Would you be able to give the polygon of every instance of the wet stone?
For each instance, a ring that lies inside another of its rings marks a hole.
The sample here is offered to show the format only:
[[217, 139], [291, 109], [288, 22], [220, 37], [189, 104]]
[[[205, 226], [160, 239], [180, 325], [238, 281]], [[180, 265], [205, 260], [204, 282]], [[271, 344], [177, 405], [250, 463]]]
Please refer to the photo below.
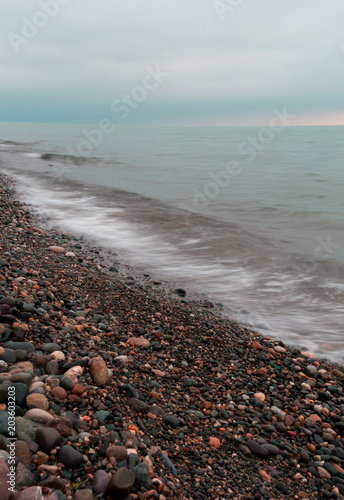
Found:
[[28, 385], [26, 386], [30, 386], [31, 383], [33, 378], [33, 375], [29, 373], [24, 372], [22, 373], [16, 373], [10, 377], [10, 381], [13, 383], [22, 383]]
[[31, 353], [35, 352], [36, 348], [35, 348], [34, 344], [33, 344], [29, 342], [15, 342], [9, 341], [2, 344], [5, 349], [19, 350], [23, 350], [27, 352]]
[[151, 486], [152, 482], [150, 477], [149, 472], [148, 466], [144, 463], [141, 463], [131, 469], [133, 473], [135, 473], [136, 477], [135, 484], [138, 488], [145, 487], [143, 488], [148, 488]]
[[173, 428], [175, 428], [179, 427], [183, 425], [181, 420], [177, 417], [173, 415], [169, 415], [164, 418], [164, 423], [169, 426]]
[[266, 459], [269, 457], [269, 452], [268, 450], [264, 448], [256, 442], [251, 440], [248, 440], [247, 443], [248, 446], [253, 455], [254, 455], [259, 458]]
[[332, 476], [336, 476], [338, 475], [338, 471], [337, 470], [331, 463], [327, 462], [323, 465], [323, 468]]
[[35, 440], [39, 447], [43, 452], [48, 453], [54, 448], [60, 444], [62, 440], [62, 436], [56, 429], [47, 427], [41, 427], [36, 430]]
[[12, 364], [16, 362], [16, 355], [14, 350], [12, 349], [6, 348], [3, 353], [0, 354], [0, 360], [2, 360], [9, 364]]
[[69, 418], [65, 417], [58, 417], [50, 420], [45, 424], [45, 427], [52, 428], [56, 429], [63, 437], [67, 437], [71, 435], [73, 430], [73, 424], [71, 420]]
[[127, 456], [127, 449], [123, 446], [109, 446], [106, 451], [106, 455], [108, 459], [112, 457], [116, 458], [117, 463], [119, 463], [126, 460]]
[[92, 483], [93, 489], [94, 494], [97, 495], [104, 494], [107, 488], [109, 481], [109, 475], [103, 470], [97, 470], [97, 471], [94, 476]]
[[66, 376], [62, 377], [61, 376], [60, 382], [60, 386], [67, 391], [71, 391], [72, 390], [74, 386], [74, 382], [68, 377], [64, 377]]
[[148, 404], [136, 398], [131, 398], [128, 403], [128, 405], [133, 411], [143, 413], [148, 413], [150, 408]]
[[57, 361], [55, 360], [51, 360], [46, 364], [45, 369], [47, 374], [58, 375], [59, 373], [59, 365]]
[[136, 476], [133, 472], [128, 469], [122, 467], [118, 470], [110, 480], [107, 487], [107, 493], [111, 498], [120, 500], [124, 498], [130, 492], [133, 487], [135, 482]]
[[32, 460], [32, 454], [30, 449], [28, 445], [25, 441], [19, 440], [18, 439], [15, 443], [15, 449], [16, 457], [24, 466], [28, 466], [31, 464]]
[[23, 406], [26, 401], [26, 397], [28, 396], [29, 392], [28, 386], [26, 384], [20, 383], [14, 383], [13, 385], [15, 389], [15, 398], [16, 404], [20, 405], [18, 406]]
[[60, 349], [60, 345], [56, 343], [45, 343], [40, 346], [40, 350], [44, 353], [52, 353], [55, 351], [61, 350]]
[[69, 445], [64, 445], [61, 449], [59, 453], [59, 459], [67, 468], [74, 469], [78, 468], [80, 465], [84, 463], [84, 460], [82, 454]]

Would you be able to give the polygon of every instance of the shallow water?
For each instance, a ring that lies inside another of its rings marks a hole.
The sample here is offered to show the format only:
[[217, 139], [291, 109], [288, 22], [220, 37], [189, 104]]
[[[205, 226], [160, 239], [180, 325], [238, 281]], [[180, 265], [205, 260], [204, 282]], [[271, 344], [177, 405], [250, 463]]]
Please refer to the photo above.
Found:
[[250, 139], [258, 137], [261, 129], [254, 127], [218, 127], [212, 128], [166, 127], [159, 128], [119, 127], [98, 146], [80, 156], [84, 130], [91, 131], [93, 126], [77, 125], [0, 124], [0, 159], [5, 169], [22, 182], [23, 198], [64, 228], [96, 238], [100, 245], [121, 250], [130, 262], [139, 264], [177, 282], [187, 288], [205, 292], [215, 301], [223, 303], [233, 316], [263, 332], [342, 362], [344, 357], [343, 315], [344, 311], [344, 217], [342, 156], [344, 149], [344, 127], [291, 127], [279, 131], [268, 144], [258, 144], [259, 149], [243, 154]]

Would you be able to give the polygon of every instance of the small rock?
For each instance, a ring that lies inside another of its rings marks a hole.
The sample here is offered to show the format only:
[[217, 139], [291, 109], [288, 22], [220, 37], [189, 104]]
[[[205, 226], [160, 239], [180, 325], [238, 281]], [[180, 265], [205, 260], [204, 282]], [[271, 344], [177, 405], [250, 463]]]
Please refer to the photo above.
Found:
[[69, 418], [65, 417], [58, 417], [50, 420], [45, 424], [45, 427], [50, 428], [56, 429], [63, 437], [67, 437], [72, 435], [73, 429], [73, 424], [71, 420]]
[[268, 450], [264, 448], [256, 442], [251, 440], [248, 440], [247, 443], [248, 446], [253, 455], [254, 455], [259, 458], [266, 459], [269, 457], [269, 452]]
[[117, 463], [119, 463], [127, 459], [127, 449], [123, 446], [109, 446], [106, 451], [106, 455], [108, 459], [112, 457], [114, 457], [115, 458]]
[[134, 347], [147, 348], [151, 347], [150, 346], [150, 344], [149, 340], [141, 336], [137, 338], [133, 337], [128, 340], [128, 344]]
[[8, 483], [9, 479], [7, 475], [9, 474], [9, 470], [7, 464], [4, 462], [0, 462], [0, 498], [3, 500], [9, 500], [11, 491], [9, 489], [10, 484]]
[[135, 483], [136, 475], [127, 468], [122, 467], [118, 470], [110, 480], [108, 484], [106, 493], [112, 498], [117, 500], [121, 500], [130, 492]]
[[221, 442], [218, 438], [214, 437], [210, 437], [209, 440], [209, 444], [216, 449], [219, 449], [221, 446]]
[[59, 453], [59, 461], [61, 461], [67, 468], [74, 469], [78, 468], [80, 465], [84, 463], [83, 455], [72, 447], [73, 446], [66, 445], [61, 448], [61, 449]]
[[82, 490], [78, 490], [75, 492], [73, 500], [95, 500], [92, 490], [88, 489], [80, 489]]
[[277, 345], [275, 347], [274, 345], [274, 350], [278, 353], [286, 353], [286, 349], [284, 347]]
[[264, 402], [266, 398], [265, 394], [261, 392], [257, 392], [259, 393], [255, 393], [254, 396], [256, 399], [262, 402]]
[[97, 471], [94, 476], [92, 483], [93, 488], [93, 492], [97, 495], [104, 494], [107, 488], [110, 479], [108, 474], [103, 470], [97, 470]]
[[51, 395], [55, 398], [62, 401], [66, 399], [67, 397], [67, 393], [65, 389], [59, 386], [58, 387], [54, 387], [51, 391]]
[[128, 405], [133, 411], [143, 413], [148, 413], [150, 408], [148, 404], [136, 398], [131, 398], [128, 403]]
[[36, 430], [35, 440], [39, 447], [43, 452], [48, 453], [53, 449], [60, 444], [62, 440], [62, 436], [56, 429], [47, 427], [41, 427]]
[[26, 405], [30, 408], [36, 408], [41, 409], [45, 411], [48, 411], [49, 407], [49, 402], [47, 398], [42, 394], [32, 393], [34, 394], [29, 394], [26, 399]]
[[48, 249], [49, 250], [55, 253], [65, 253], [65, 248], [57, 246], [49, 246]]
[[15, 443], [15, 449], [16, 457], [24, 466], [28, 466], [31, 464], [32, 460], [32, 456], [31, 451], [28, 445], [25, 441], [19, 440], [18, 439]]
[[317, 472], [318, 472], [320, 478], [323, 479], [327, 480], [331, 479], [331, 475], [327, 470], [322, 467], [318, 466], [317, 468]]
[[308, 376], [313, 377], [317, 374], [317, 368], [313, 365], [309, 365], [305, 368], [305, 372]]
[[98, 357], [92, 358], [89, 361], [89, 367], [92, 378], [95, 384], [99, 386], [103, 386], [104, 385], [108, 382], [109, 378], [109, 371], [106, 364], [104, 360], [101, 356], [96, 356]]
[[39, 409], [34, 408], [29, 410], [25, 413], [25, 417], [35, 422], [43, 423], [44, 424], [55, 417], [46, 411]]

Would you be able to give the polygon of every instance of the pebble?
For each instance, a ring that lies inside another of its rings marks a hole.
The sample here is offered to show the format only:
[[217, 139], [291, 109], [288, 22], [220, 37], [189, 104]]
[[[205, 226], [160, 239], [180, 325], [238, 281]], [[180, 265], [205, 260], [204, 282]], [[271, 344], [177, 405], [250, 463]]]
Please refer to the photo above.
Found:
[[8, 483], [8, 479], [9, 469], [6, 463], [0, 461], [0, 498], [3, 500], [9, 500], [11, 492], [10, 492]]
[[49, 246], [48, 249], [53, 252], [56, 253], [63, 253], [65, 252], [65, 248], [64, 247], [54, 246]]
[[24, 466], [28, 466], [31, 464], [32, 460], [32, 456], [31, 451], [27, 443], [18, 439], [17, 439], [15, 443], [15, 449], [16, 457]]
[[116, 458], [117, 463], [119, 463], [127, 459], [127, 449], [123, 446], [109, 446], [106, 451], [106, 455], [108, 459], [112, 457]]
[[256, 442], [251, 440], [247, 440], [247, 445], [252, 453], [257, 457], [264, 459], [267, 459], [269, 456], [269, 452], [268, 450], [264, 448]]
[[99, 469], [95, 474], [93, 478], [92, 483], [93, 491], [95, 495], [100, 495], [104, 494], [107, 489], [108, 484], [110, 479], [108, 473], [103, 470]]
[[53, 449], [60, 444], [62, 440], [62, 436], [56, 429], [49, 427], [41, 427], [36, 430], [35, 436], [35, 440], [39, 447], [43, 452], [48, 453]]
[[59, 461], [61, 461], [67, 468], [74, 469], [78, 468], [80, 465], [84, 463], [83, 455], [78, 451], [71, 446], [67, 445], [66, 445], [61, 448], [61, 449], [59, 453]]
[[164, 418], [164, 423], [169, 426], [175, 428], [179, 427], [182, 425], [183, 425], [181, 420], [177, 417], [173, 415], [169, 415]]
[[47, 398], [43, 394], [31, 393], [26, 398], [26, 404], [28, 408], [37, 408], [46, 411], [50, 410], [49, 409], [49, 402]]
[[126, 496], [131, 490], [134, 485], [136, 479], [136, 475], [132, 472], [126, 468], [123, 467], [118, 470], [112, 477], [109, 482], [106, 491], [107, 495], [116, 500], [120, 500], [126, 497]]
[[103, 358], [99, 356], [96, 357], [89, 360], [89, 367], [92, 378], [94, 382], [97, 386], [101, 386], [106, 385], [109, 379], [109, 372], [105, 362]]
[[46, 423], [54, 418], [51, 414], [46, 411], [36, 408], [34, 408], [29, 410], [25, 413], [25, 417], [30, 420], [41, 423], [45, 424]]
[[134, 412], [147, 413], [148, 413], [150, 409], [149, 405], [143, 401], [140, 400], [136, 398], [132, 398], [128, 401], [128, 405]]
[[128, 340], [128, 344], [129, 344], [134, 347], [137, 347], [146, 349], [150, 347], [150, 341], [147, 339], [143, 337], [139, 337], [137, 338], [133, 337]]

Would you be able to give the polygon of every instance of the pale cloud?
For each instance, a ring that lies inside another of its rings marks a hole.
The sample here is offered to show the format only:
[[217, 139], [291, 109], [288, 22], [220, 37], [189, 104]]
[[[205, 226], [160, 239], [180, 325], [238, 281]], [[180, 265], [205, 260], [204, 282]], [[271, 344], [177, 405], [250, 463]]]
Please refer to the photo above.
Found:
[[[1, 6], [0, 35], [1, 102], [5, 119], [39, 119], [48, 116], [50, 121], [94, 121], [103, 116], [113, 100], [132, 89], [143, 79], [146, 66], [160, 64], [171, 75], [150, 97], [137, 115], [138, 122], [173, 122], [177, 119], [172, 108], [178, 109], [180, 123], [218, 123], [256, 119], [266, 115], [276, 106], [290, 105], [294, 113], [307, 116], [335, 116], [344, 101], [344, 53], [340, 46], [344, 38], [342, 27], [344, 8], [343, 0], [291, 0], [287, 2], [272, 0], [245, 0], [233, 2], [234, 9], [224, 13], [222, 22], [215, 9], [213, 0], [188, 0], [181, 2], [174, 0], [129, 0], [122, 2], [79, 0], [41, 0], [34, 2], [14, 0]], [[47, 2], [60, 2], [57, 13], [49, 16], [46, 24], [31, 38], [17, 46], [17, 54], [13, 49], [8, 33], [24, 37], [25, 26], [39, 17], [38, 13]], [[12, 118], [9, 99], [16, 99]], [[25, 116], [20, 117], [20, 106], [25, 102]], [[135, 112], [130, 119], [135, 123]], [[65, 111], [60, 108], [64, 101]]]

